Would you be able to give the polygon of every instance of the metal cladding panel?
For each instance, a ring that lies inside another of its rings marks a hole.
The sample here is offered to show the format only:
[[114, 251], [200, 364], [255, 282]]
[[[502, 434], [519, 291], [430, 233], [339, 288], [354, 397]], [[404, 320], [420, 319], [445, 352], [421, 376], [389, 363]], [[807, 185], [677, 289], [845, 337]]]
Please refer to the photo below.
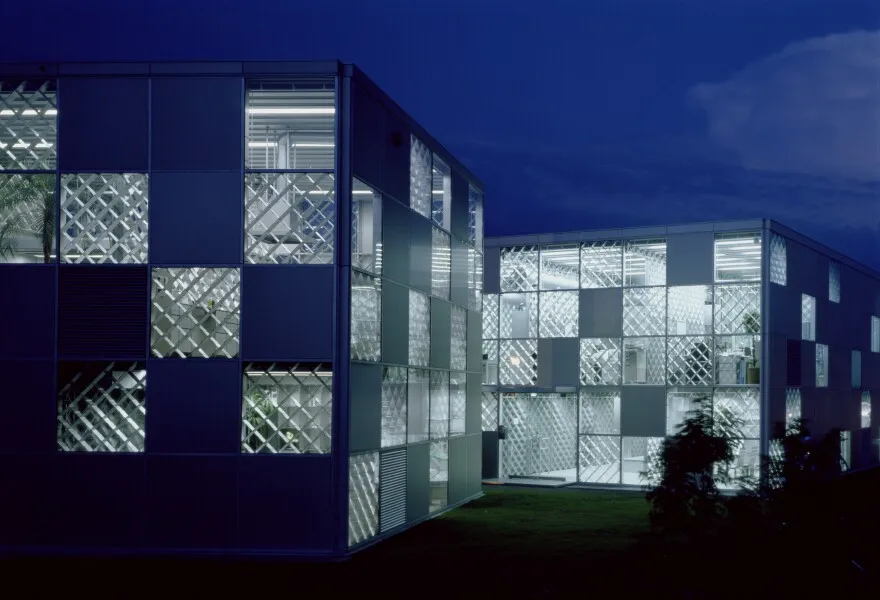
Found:
[[410, 263], [409, 283], [412, 287], [431, 294], [432, 274], [432, 227], [430, 221], [415, 212], [410, 212], [410, 245], [409, 249]]
[[482, 433], [482, 377], [481, 373], [472, 373], [468, 372], [466, 376], [467, 395], [466, 402], [466, 432], [469, 436]]
[[667, 236], [667, 285], [687, 285], [712, 284], [714, 280], [714, 234], [710, 232], [688, 233], [672, 234]]
[[622, 336], [623, 322], [623, 292], [621, 288], [607, 288], [603, 289], [586, 289], [580, 291], [579, 318], [579, 335], [584, 338], [593, 337], [601, 338], [606, 337], [616, 338]]
[[469, 310], [467, 313], [466, 329], [467, 343], [467, 370], [474, 372], [480, 371], [482, 367], [482, 320], [480, 312]]
[[384, 533], [406, 523], [407, 503], [407, 449], [401, 449], [380, 453], [380, 463], [379, 488], [380, 492], [379, 505], [380, 531]]
[[[4, 383], [3, 389], [0, 393], [0, 410], [4, 416], [0, 423], [0, 452], [53, 452], [55, 448], [56, 391], [53, 385], [54, 377], [54, 364], [52, 360], [18, 360], [7, 358], [0, 358], [0, 377]], [[14, 482], [8, 487], [15, 487]]]
[[[386, 164], [385, 146], [394, 143], [386, 127], [388, 116], [387, 111], [377, 99], [360, 85], [353, 83], [351, 87], [352, 101], [352, 144], [351, 155], [353, 175], [359, 179], [378, 189], [382, 188], [384, 184]], [[408, 202], [408, 197], [397, 199], [401, 202]]]
[[401, 365], [407, 365], [409, 358], [409, 289], [389, 282], [383, 282], [381, 293], [382, 297], [381, 344], [381, 355], [384, 362]]
[[500, 248], [494, 248], [486, 247], [484, 254], [484, 271], [483, 292], [487, 294], [500, 294]]
[[803, 380], [803, 344], [800, 340], [792, 339], [786, 339], [786, 361], [785, 365], [786, 381], [787, 385], [793, 387], [799, 387], [805, 383]]
[[658, 386], [623, 386], [621, 397], [621, 435], [626, 436], [655, 437], [663, 437], [666, 433], [666, 388]]
[[411, 211], [405, 206], [398, 202], [387, 200], [382, 203], [382, 266], [383, 276], [405, 285], [410, 284], [410, 217]]
[[801, 293], [790, 286], [782, 286], [770, 283], [765, 283], [769, 288], [769, 311], [767, 317], [768, 329], [770, 333], [777, 333], [790, 338], [799, 339], [801, 335]]
[[764, 376], [769, 378], [769, 385], [774, 386], [783, 386], [787, 385], [788, 381], [787, 373], [788, 369], [788, 341], [783, 335], [775, 334], [769, 334], [768, 338], [769, 353], [764, 362], [765, 371]]
[[468, 205], [470, 185], [466, 178], [454, 169], [452, 169], [451, 182], [452, 189], [451, 206], [451, 232], [457, 237], [461, 239], [468, 239]]
[[5, 291], [0, 297], [0, 314], [15, 316], [4, 320], [3, 333], [0, 337], [0, 361], [4, 358], [50, 358], [54, 356], [55, 314], [55, 287], [57, 270], [52, 267], [32, 265], [3, 265], [0, 269], [0, 289]]
[[451, 504], [464, 500], [468, 496], [469, 488], [468, 479], [470, 472], [468, 465], [468, 438], [463, 436], [450, 438], [449, 442], [448, 475], [448, 502]]
[[[6, 454], [0, 462], [0, 481], [5, 482], [0, 488], [0, 505], [4, 512], [4, 518], [0, 518], [0, 546], [14, 546], [43, 545], [57, 542], [58, 534], [56, 520], [59, 513], [57, 502], [58, 488], [54, 488], [54, 475], [52, 467], [58, 455], [51, 453]], [[6, 515], [15, 515], [14, 519]]]
[[468, 496], [473, 496], [481, 492], [482, 484], [481, 474], [482, 470], [482, 434], [467, 435], [468, 445], [467, 461], [468, 467], [468, 474], [467, 478], [468, 488]]
[[349, 400], [350, 404], [349, 437], [349, 452], [354, 453], [373, 450], [377, 450], [381, 444], [382, 396], [382, 366], [377, 364], [352, 363], [350, 371]]
[[406, 447], [407, 454], [406, 463], [407, 474], [406, 479], [406, 522], [411, 523], [428, 515], [430, 501], [430, 489], [429, 485], [430, 465], [430, 443], [421, 443]]

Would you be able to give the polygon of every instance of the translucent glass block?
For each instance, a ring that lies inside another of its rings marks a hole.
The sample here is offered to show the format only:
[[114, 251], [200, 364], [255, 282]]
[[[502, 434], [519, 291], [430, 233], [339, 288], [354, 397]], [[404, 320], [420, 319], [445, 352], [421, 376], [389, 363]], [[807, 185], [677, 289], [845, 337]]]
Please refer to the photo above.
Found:
[[336, 205], [335, 200], [335, 182], [333, 173], [250, 173], [245, 175], [245, 259], [247, 263], [268, 264], [332, 264], [334, 259]]
[[715, 336], [715, 383], [722, 385], [754, 385], [760, 383], [760, 353], [761, 345], [760, 336], [739, 335], [741, 336]]
[[[735, 436], [740, 436], [746, 438], [760, 438], [760, 390], [753, 388], [715, 388], [713, 402], [713, 412], [716, 425], [725, 431]], [[738, 421], [740, 430], [735, 427]]]
[[430, 306], [429, 297], [414, 290], [409, 290], [409, 364], [415, 366], [427, 366], [429, 362], [430, 346]]
[[499, 414], [498, 393], [494, 392], [488, 392], [484, 391], [482, 394], [482, 431], [489, 431], [493, 432], [497, 430], [499, 422], [498, 416]]
[[504, 385], [519, 385], [528, 386], [535, 385], [537, 381], [538, 358], [537, 347], [537, 340], [531, 339], [529, 340], [501, 340], [500, 345], [499, 370], [499, 384]]
[[450, 210], [451, 202], [451, 172], [449, 167], [434, 153], [432, 164], [432, 177], [431, 218], [434, 224], [447, 230], [450, 230], [450, 220], [451, 214]]
[[482, 380], [483, 384], [494, 385], [498, 385], [499, 367], [499, 340], [483, 340], [482, 345], [482, 367], [483, 371]]
[[579, 293], [575, 291], [553, 291], [551, 292], [541, 292], [539, 302], [540, 311], [539, 326], [539, 336], [545, 338], [578, 337], [579, 313]]
[[815, 361], [816, 387], [828, 387], [828, 378], [829, 374], [828, 367], [829, 355], [828, 346], [823, 344], [815, 344]]
[[449, 436], [463, 435], [466, 431], [466, 405], [467, 397], [466, 373], [462, 372], [450, 372], [449, 391], [450, 403]]
[[605, 288], [622, 286], [623, 250], [620, 241], [605, 240], [606, 241], [585, 242], [581, 249], [580, 284], [582, 288]]
[[539, 254], [538, 248], [534, 246], [518, 246], [516, 247], [502, 248], [500, 256], [500, 280], [501, 292], [526, 292], [538, 290]]
[[624, 285], [629, 286], [659, 286], [666, 285], [666, 239], [653, 239], [649, 240], [626, 241], [624, 251]]
[[370, 187], [356, 179], [352, 179], [353, 186], [351, 200], [352, 266], [377, 275], [381, 275], [382, 225], [381, 206], [381, 195]]
[[431, 270], [432, 280], [432, 285], [431, 289], [434, 296], [445, 299], [449, 299], [450, 292], [451, 266], [451, 243], [449, 234], [436, 227], [432, 227], [432, 254], [431, 258], [432, 262]]
[[769, 267], [770, 275], [770, 282], [784, 286], [787, 284], [787, 256], [786, 239], [772, 232], [770, 240], [770, 263]]
[[[712, 393], [712, 389], [696, 390], [679, 389], [671, 388], [667, 390], [666, 419], [666, 435], [675, 435], [684, 421], [690, 416], [688, 413], [698, 409], [701, 403], [704, 407], [711, 406]], [[703, 400], [699, 404], [697, 400]]]
[[801, 391], [797, 388], [787, 388], [785, 398], [785, 409], [786, 413], [785, 420], [785, 425], [787, 431], [797, 420], [802, 418], [801, 399]]
[[876, 353], [880, 352], [880, 317], [872, 316], [871, 319], [871, 352]]
[[572, 470], [576, 469], [576, 452], [578, 400], [575, 394], [546, 393], [535, 396], [522, 394], [518, 395], [528, 408], [526, 413], [531, 437], [529, 441], [538, 443], [537, 452], [532, 459], [532, 472], [536, 473]]
[[0, 82], [0, 170], [55, 170], [56, 161], [57, 119], [57, 85], [55, 81], [26, 81], [6, 80]]
[[467, 369], [467, 311], [463, 308], [456, 306], [451, 306], [451, 335], [450, 356], [451, 368], [454, 370], [459, 370], [463, 371]]
[[538, 336], [538, 293], [505, 293], [500, 295], [500, 320], [499, 331], [501, 338], [533, 338]]
[[862, 428], [870, 428], [872, 425], [872, 401], [870, 391], [864, 391], [861, 393], [860, 414], [860, 424]]
[[852, 450], [851, 435], [850, 431], [840, 431], [840, 453], [841, 463], [840, 461], [841, 471], [849, 471], [852, 464], [851, 448]]
[[712, 385], [714, 381], [713, 374], [713, 338], [708, 337], [667, 337], [667, 381], [669, 385]]
[[651, 338], [624, 338], [623, 345], [623, 384], [638, 384], [661, 385], [665, 384], [666, 378], [666, 339], [661, 337]]
[[802, 294], [802, 301], [801, 305], [802, 313], [802, 339], [806, 341], [815, 341], [816, 321], [816, 307], [815, 298], [806, 294]]
[[242, 453], [269, 453], [324, 454], [331, 452], [333, 374], [331, 366], [326, 364], [247, 364], [244, 371], [242, 413]]
[[713, 305], [711, 286], [698, 285], [694, 286], [680, 286], [668, 288], [667, 303], [667, 329], [668, 335], [699, 335], [712, 333]]
[[466, 279], [468, 299], [467, 303], [469, 307], [472, 307], [474, 302], [474, 295], [477, 294], [476, 273], [476, 263], [477, 253], [472, 247], [466, 247], [467, 265]]
[[746, 478], [757, 479], [760, 475], [760, 465], [761, 461], [760, 452], [760, 441], [756, 439], [746, 439], [735, 442], [733, 451], [734, 457], [733, 461], [727, 473], [734, 481], [733, 485], [724, 487], [736, 487], [737, 481]]
[[432, 184], [432, 155], [429, 149], [419, 140], [415, 136], [411, 136], [410, 171], [410, 202], [411, 208], [420, 214], [430, 219], [432, 204], [431, 200]]
[[575, 243], [546, 246], [540, 249], [540, 290], [576, 290], [579, 286], [580, 258], [580, 245]]
[[603, 436], [585, 435], [579, 436], [578, 467], [578, 481], [585, 483], [620, 483], [621, 464], [620, 459], [620, 436]]
[[349, 517], [348, 540], [349, 548], [370, 539], [378, 533], [379, 521], [379, 455], [377, 451], [368, 453], [349, 456]]
[[60, 388], [57, 413], [57, 450], [65, 452], [143, 452], [145, 447], [145, 404], [146, 370], [143, 363], [111, 363], [96, 365], [83, 365], [70, 376], [59, 380]]
[[445, 508], [448, 502], [448, 483], [449, 479], [448, 464], [448, 440], [437, 440], [430, 443], [429, 475], [430, 495], [430, 513]]
[[648, 475], [654, 467], [659, 457], [663, 441], [663, 437], [622, 437], [622, 446], [621, 483], [627, 485], [640, 485], [648, 482]]
[[483, 339], [499, 339], [499, 309], [500, 299], [499, 295], [493, 294], [484, 294], [482, 306], [482, 335]]
[[0, 263], [50, 263], [55, 261], [56, 239], [56, 203], [55, 196], [56, 178], [54, 174], [48, 175], [3, 174], [0, 170]]
[[468, 276], [469, 304], [470, 310], [480, 311], [482, 308], [482, 301], [484, 260], [482, 254], [473, 249], [468, 248], [469, 258], [469, 268], [472, 264], [472, 269], [473, 277]]
[[381, 280], [357, 271], [351, 271], [351, 360], [364, 361], [379, 361], [381, 352]]
[[147, 176], [143, 174], [78, 174], [61, 176], [61, 221], [62, 261], [72, 263], [146, 263], [148, 251], [148, 219]]
[[430, 378], [429, 371], [421, 369], [408, 369], [407, 397], [407, 441], [411, 443], [423, 441], [429, 439], [430, 412], [429, 414]]
[[481, 191], [469, 185], [468, 208], [468, 239], [477, 249], [482, 249], [483, 245], [483, 195]]
[[445, 371], [430, 371], [430, 424], [429, 435], [430, 439], [439, 439], [448, 437], [449, 433], [450, 409], [449, 378], [449, 373]]
[[240, 317], [240, 269], [192, 267], [188, 268], [152, 268], [151, 335], [151, 352], [154, 357], [196, 357], [200, 358], [221, 357], [232, 358], [238, 356]]
[[620, 405], [621, 399], [619, 390], [610, 391], [588, 390], [580, 390], [580, 434], [598, 434], [602, 435], [615, 434], [620, 434]]
[[383, 367], [382, 392], [381, 443], [381, 448], [405, 444], [407, 439], [407, 410], [408, 396], [407, 369], [400, 367]]
[[759, 334], [761, 329], [760, 298], [760, 284], [734, 284], [732, 285], [715, 285], [714, 315], [714, 329], [716, 335], [743, 333], [748, 334]]
[[762, 248], [761, 235], [760, 231], [742, 233], [721, 233], [715, 234], [715, 255], [714, 259], [715, 267], [715, 281], [719, 282], [736, 281], [761, 281], [761, 268]]
[[835, 303], [839, 303], [841, 298], [840, 275], [840, 264], [832, 261], [829, 265], [829, 300]]
[[580, 340], [580, 379], [582, 385], [619, 385], [621, 381], [621, 340], [616, 338], [585, 338]]
[[639, 288], [625, 289], [623, 296], [623, 336], [650, 336], [666, 334], [666, 288], [660, 287], [653, 288]]

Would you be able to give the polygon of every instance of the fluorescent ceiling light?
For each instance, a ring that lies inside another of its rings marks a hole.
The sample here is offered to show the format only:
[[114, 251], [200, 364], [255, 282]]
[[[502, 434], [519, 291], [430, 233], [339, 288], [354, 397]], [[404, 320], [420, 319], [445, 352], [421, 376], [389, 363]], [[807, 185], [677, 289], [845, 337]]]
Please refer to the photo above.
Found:
[[251, 107], [247, 109], [249, 113], [255, 115], [335, 115], [335, 107]]
[[[297, 148], [334, 148], [336, 144], [330, 143], [304, 142], [297, 143], [292, 143], [290, 147]], [[277, 147], [278, 143], [270, 141], [252, 141], [247, 143], [249, 148], [272, 148]]]
[[248, 143], [248, 148], [268, 148], [277, 146], [277, 142], [269, 142], [253, 141]]
[[432, 193], [434, 195], [443, 195], [445, 191], [441, 190], [433, 190]]
[[353, 190], [352, 193], [354, 195], [372, 195], [375, 193], [369, 190]]

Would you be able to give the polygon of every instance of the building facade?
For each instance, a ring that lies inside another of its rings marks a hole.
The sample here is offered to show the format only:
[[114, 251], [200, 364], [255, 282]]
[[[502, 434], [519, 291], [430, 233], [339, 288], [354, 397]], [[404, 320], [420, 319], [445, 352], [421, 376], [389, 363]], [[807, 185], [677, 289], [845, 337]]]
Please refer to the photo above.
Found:
[[7, 550], [270, 553], [323, 557], [342, 556], [480, 494], [481, 414], [482, 184], [353, 65], [325, 63], [85, 64], [0, 65], [0, 302], [3, 318], [0, 347], [2, 431], [0, 438], [0, 547]]
[[773, 452], [782, 427], [801, 416], [818, 436], [836, 428], [842, 431], [842, 457], [854, 468], [877, 463], [877, 427], [870, 418], [880, 406], [880, 275], [774, 222], [759, 220], [498, 238], [487, 239], [483, 325], [483, 389], [484, 475], [506, 479], [541, 479], [553, 482], [640, 486], [665, 436], [674, 433], [697, 397], [711, 401], [716, 422], [740, 433], [733, 476], [757, 475], [761, 456]]

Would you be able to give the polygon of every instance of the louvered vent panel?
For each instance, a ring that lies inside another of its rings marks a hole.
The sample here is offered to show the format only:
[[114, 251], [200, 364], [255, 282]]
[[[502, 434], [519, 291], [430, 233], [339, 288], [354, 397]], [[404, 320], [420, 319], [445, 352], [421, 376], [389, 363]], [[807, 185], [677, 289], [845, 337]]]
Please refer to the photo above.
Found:
[[802, 353], [801, 355], [802, 343], [798, 340], [787, 340], [787, 353], [786, 376], [788, 386], [800, 386], [802, 377], [801, 372], [801, 367]]
[[380, 523], [380, 532], [384, 532], [405, 524], [406, 512], [406, 449], [383, 452], [380, 459], [380, 507], [379, 511]]

